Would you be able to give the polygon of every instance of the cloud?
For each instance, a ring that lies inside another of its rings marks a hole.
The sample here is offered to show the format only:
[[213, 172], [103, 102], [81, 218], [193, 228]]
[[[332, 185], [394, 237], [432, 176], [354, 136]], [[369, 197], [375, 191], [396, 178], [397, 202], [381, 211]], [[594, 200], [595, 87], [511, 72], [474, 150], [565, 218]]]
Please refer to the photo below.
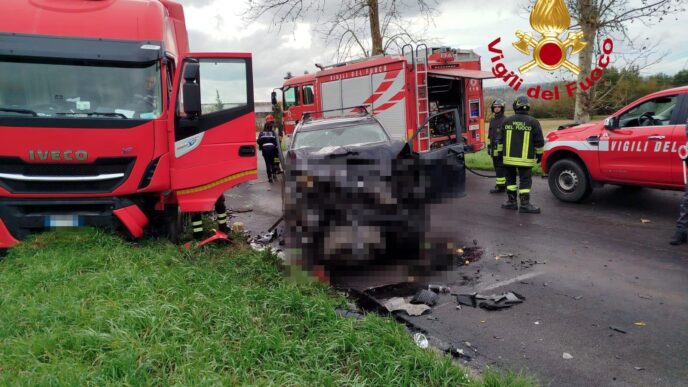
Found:
[[[302, 74], [305, 70], [315, 73], [314, 63], [333, 63], [336, 58], [334, 49], [325, 45], [315, 30], [319, 21], [328, 19], [326, 14], [313, 14], [297, 23], [279, 30], [268, 15], [255, 22], [247, 23], [242, 18], [242, 14], [247, 10], [248, 4], [246, 0], [180, 0], [185, 7], [191, 49], [195, 51], [226, 52], [249, 52], [253, 53], [255, 94], [257, 101], [268, 101], [271, 89], [281, 86], [285, 73]], [[505, 58], [503, 62], [508, 69], [515, 70], [530, 59], [512, 47], [511, 43], [516, 41], [515, 31], [519, 29], [526, 31], [531, 31], [524, 2], [505, 0], [495, 0], [478, 7], [473, 0], [438, 0], [436, 4], [436, 18], [427, 33], [432, 39], [432, 43], [458, 48], [475, 50], [482, 58], [482, 68], [489, 71], [491, 54], [486, 47], [494, 38], [502, 37], [499, 47], [504, 50]], [[649, 28], [641, 23], [629, 24], [630, 36], [649, 37], [651, 41], [661, 42], [661, 50], [670, 52], [661, 62], [645, 70], [645, 74], [660, 72], [672, 74], [686, 67], [688, 56], [688, 34], [675, 33], [681, 26], [688, 25], [688, 12], [670, 18]], [[419, 26], [424, 22], [417, 11], [416, 0], [405, 0], [405, 16], [412, 26]], [[552, 74], [536, 68], [524, 76], [525, 83], [555, 80]], [[328, 10], [350, 4], [348, 0], [322, 0]], [[628, 51], [630, 49], [617, 41], [616, 52]], [[500, 80], [486, 81], [486, 86], [503, 85]]]

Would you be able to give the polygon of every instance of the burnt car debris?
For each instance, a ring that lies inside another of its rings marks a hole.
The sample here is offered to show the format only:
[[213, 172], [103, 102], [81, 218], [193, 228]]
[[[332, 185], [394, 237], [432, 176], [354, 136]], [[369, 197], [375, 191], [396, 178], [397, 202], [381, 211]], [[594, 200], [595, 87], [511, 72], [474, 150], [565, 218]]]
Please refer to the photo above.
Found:
[[[395, 264], [407, 265], [413, 271], [426, 270], [432, 266], [434, 256], [453, 257], [453, 251], [434, 254], [428, 246], [443, 245], [426, 239], [427, 213], [426, 208], [445, 199], [465, 195], [464, 146], [459, 127], [444, 145], [423, 153], [416, 152], [417, 135], [407, 141], [393, 139], [376, 118], [369, 114], [364, 107], [347, 108], [350, 113], [328, 118], [328, 112], [317, 112], [325, 118], [316, 118], [315, 114], [306, 115], [295, 131], [287, 151], [279, 154], [285, 169], [283, 184], [283, 199], [287, 260], [309, 270], [343, 268]], [[439, 112], [430, 118], [416, 133], [431, 132], [434, 120], [441, 116], [444, 124], [450, 115], [456, 123], [457, 110]]]

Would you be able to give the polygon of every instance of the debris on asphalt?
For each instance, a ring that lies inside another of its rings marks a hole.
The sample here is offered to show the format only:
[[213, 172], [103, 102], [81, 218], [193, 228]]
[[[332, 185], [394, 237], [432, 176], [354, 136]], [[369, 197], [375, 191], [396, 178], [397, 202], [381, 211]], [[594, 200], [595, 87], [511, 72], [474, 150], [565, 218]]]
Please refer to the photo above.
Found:
[[449, 287], [441, 285], [431, 284], [429, 285], [428, 286], [428, 290], [438, 294], [442, 293], [445, 294], [450, 293], [451, 289]]
[[568, 360], [573, 359], [573, 357], [570, 353], [564, 352], [562, 357], [564, 358], [562, 359]]
[[268, 244], [274, 240], [277, 234], [276, 230], [262, 234], [253, 241], [260, 244]]
[[245, 227], [244, 223], [240, 222], [234, 222], [231, 227], [231, 230], [236, 233], [244, 233], [245, 231]]
[[335, 314], [340, 317], [347, 318], [352, 318], [358, 320], [362, 320], [364, 317], [364, 315], [358, 311], [345, 309], [341, 308], [336, 308], [335, 310]]
[[645, 295], [639, 294], [638, 295], [639, 298], [651, 300], [652, 298], [653, 297], [649, 295]]
[[254, 210], [250, 208], [242, 208], [240, 209], [232, 209], [228, 210], [228, 213], [232, 214], [233, 213], [244, 213], [251, 212]]
[[646, 224], [651, 223], [651, 220], [647, 219], [644, 219], [642, 218], [640, 219], [642, 224]]
[[429, 316], [428, 315], [427, 320], [433, 321], [437, 321], [440, 319], [435, 316]]
[[644, 322], [635, 322], [634, 325], [638, 326], [642, 326], [641, 327], [648, 325]]
[[421, 316], [432, 309], [427, 305], [421, 304], [416, 305], [408, 303], [407, 301], [400, 297], [395, 297], [386, 301], [383, 305], [389, 312], [402, 311], [406, 312], [410, 316]]
[[574, 296], [573, 299], [575, 300], [579, 300], [583, 298], [582, 296]]
[[456, 347], [451, 347], [448, 351], [452, 356], [468, 361], [472, 361], [472, 356], [471, 356], [464, 351], [464, 349]]
[[477, 307], [477, 293], [472, 293], [474, 294], [460, 294], [456, 295], [457, 301], [458, 304], [468, 306], [475, 307], [473, 308]]
[[617, 332], [624, 334], [625, 334], [628, 332], [618, 327], [609, 325], [609, 329], [610, 329]]
[[642, 367], [634, 366], [634, 368], [636, 371], [640, 371], [645, 369]]
[[409, 303], [414, 304], [424, 304], [429, 306], [433, 306], [437, 303], [438, 295], [430, 290], [422, 289], [416, 293]]
[[549, 286], [548, 285], [548, 282], [544, 282], [543, 285], [545, 287]]
[[540, 321], [536, 321], [535, 320], [534, 325], [540, 325]]
[[522, 303], [525, 299], [525, 297], [515, 292], [512, 291], [500, 294], [495, 294], [488, 296], [481, 295], [477, 293], [467, 294], [460, 294], [456, 295], [457, 303], [463, 305], [474, 307], [479, 307], [486, 310], [499, 310], [509, 308], [516, 304]]
[[419, 347], [423, 349], [427, 349], [429, 345], [428, 339], [427, 338], [424, 334], [420, 333], [416, 333], [413, 337], [415, 344]]

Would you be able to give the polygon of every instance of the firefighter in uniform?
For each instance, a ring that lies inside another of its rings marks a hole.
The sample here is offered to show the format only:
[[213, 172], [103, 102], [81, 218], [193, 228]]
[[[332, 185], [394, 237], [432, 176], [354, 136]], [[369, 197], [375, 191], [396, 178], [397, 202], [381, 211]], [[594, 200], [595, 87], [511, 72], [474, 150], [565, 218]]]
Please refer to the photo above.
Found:
[[[680, 211], [675, 234], [670, 242], [671, 245], [678, 245], [683, 244], [688, 242], [688, 182], [686, 182], [686, 188], [680, 204]], [[684, 164], [683, 167], [688, 169], [688, 157], [682, 160]], [[686, 124], [686, 135], [688, 138], [688, 121]], [[688, 149], [686, 149], [685, 154], [684, 155], [688, 154]], [[685, 145], [688, 148], [688, 141]]]
[[265, 163], [269, 181], [271, 184], [275, 178], [276, 180], [276, 170], [275, 159], [278, 158], [278, 149], [279, 143], [276, 135], [273, 130], [274, 119], [272, 115], [268, 115], [263, 130], [259, 135], [257, 142], [259, 149], [262, 153]]
[[515, 115], [509, 117], [504, 120], [503, 127], [499, 140], [498, 150], [502, 153], [506, 179], [507, 201], [503, 204], [502, 208], [514, 210], [518, 209], [521, 213], [540, 213], [540, 209], [530, 203], [530, 197], [532, 182], [532, 169], [541, 159], [544, 148], [544, 139], [541, 127], [538, 120], [529, 115], [530, 105], [528, 98], [520, 95], [513, 103]]
[[506, 181], [503, 163], [502, 156], [498, 149], [498, 139], [502, 130], [503, 123], [505, 119], [504, 115], [505, 103], [503, 99], [496, 99], [491, 106], [491, 110], [494, 116], [489, 125], [487, 150], [489, 155], [492, 157], [494, 169], [496, 173], [496, 184], [494, 188], [490, 190], [490, 193], [502, 193], [506, 191]]

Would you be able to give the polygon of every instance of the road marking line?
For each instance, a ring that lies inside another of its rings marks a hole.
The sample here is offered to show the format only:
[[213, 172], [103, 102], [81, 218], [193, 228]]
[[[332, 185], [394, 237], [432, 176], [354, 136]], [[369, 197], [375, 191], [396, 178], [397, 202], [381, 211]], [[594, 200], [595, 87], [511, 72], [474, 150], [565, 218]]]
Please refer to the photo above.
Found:
[[497, 282], [480, 288], [477, 292], [483, 292], [491, 290], [508, 285], [531, 278], [544, 274], [543, 272], [535, 272], [527, 273], [513, 278], [508, 280], [504, 281]]

